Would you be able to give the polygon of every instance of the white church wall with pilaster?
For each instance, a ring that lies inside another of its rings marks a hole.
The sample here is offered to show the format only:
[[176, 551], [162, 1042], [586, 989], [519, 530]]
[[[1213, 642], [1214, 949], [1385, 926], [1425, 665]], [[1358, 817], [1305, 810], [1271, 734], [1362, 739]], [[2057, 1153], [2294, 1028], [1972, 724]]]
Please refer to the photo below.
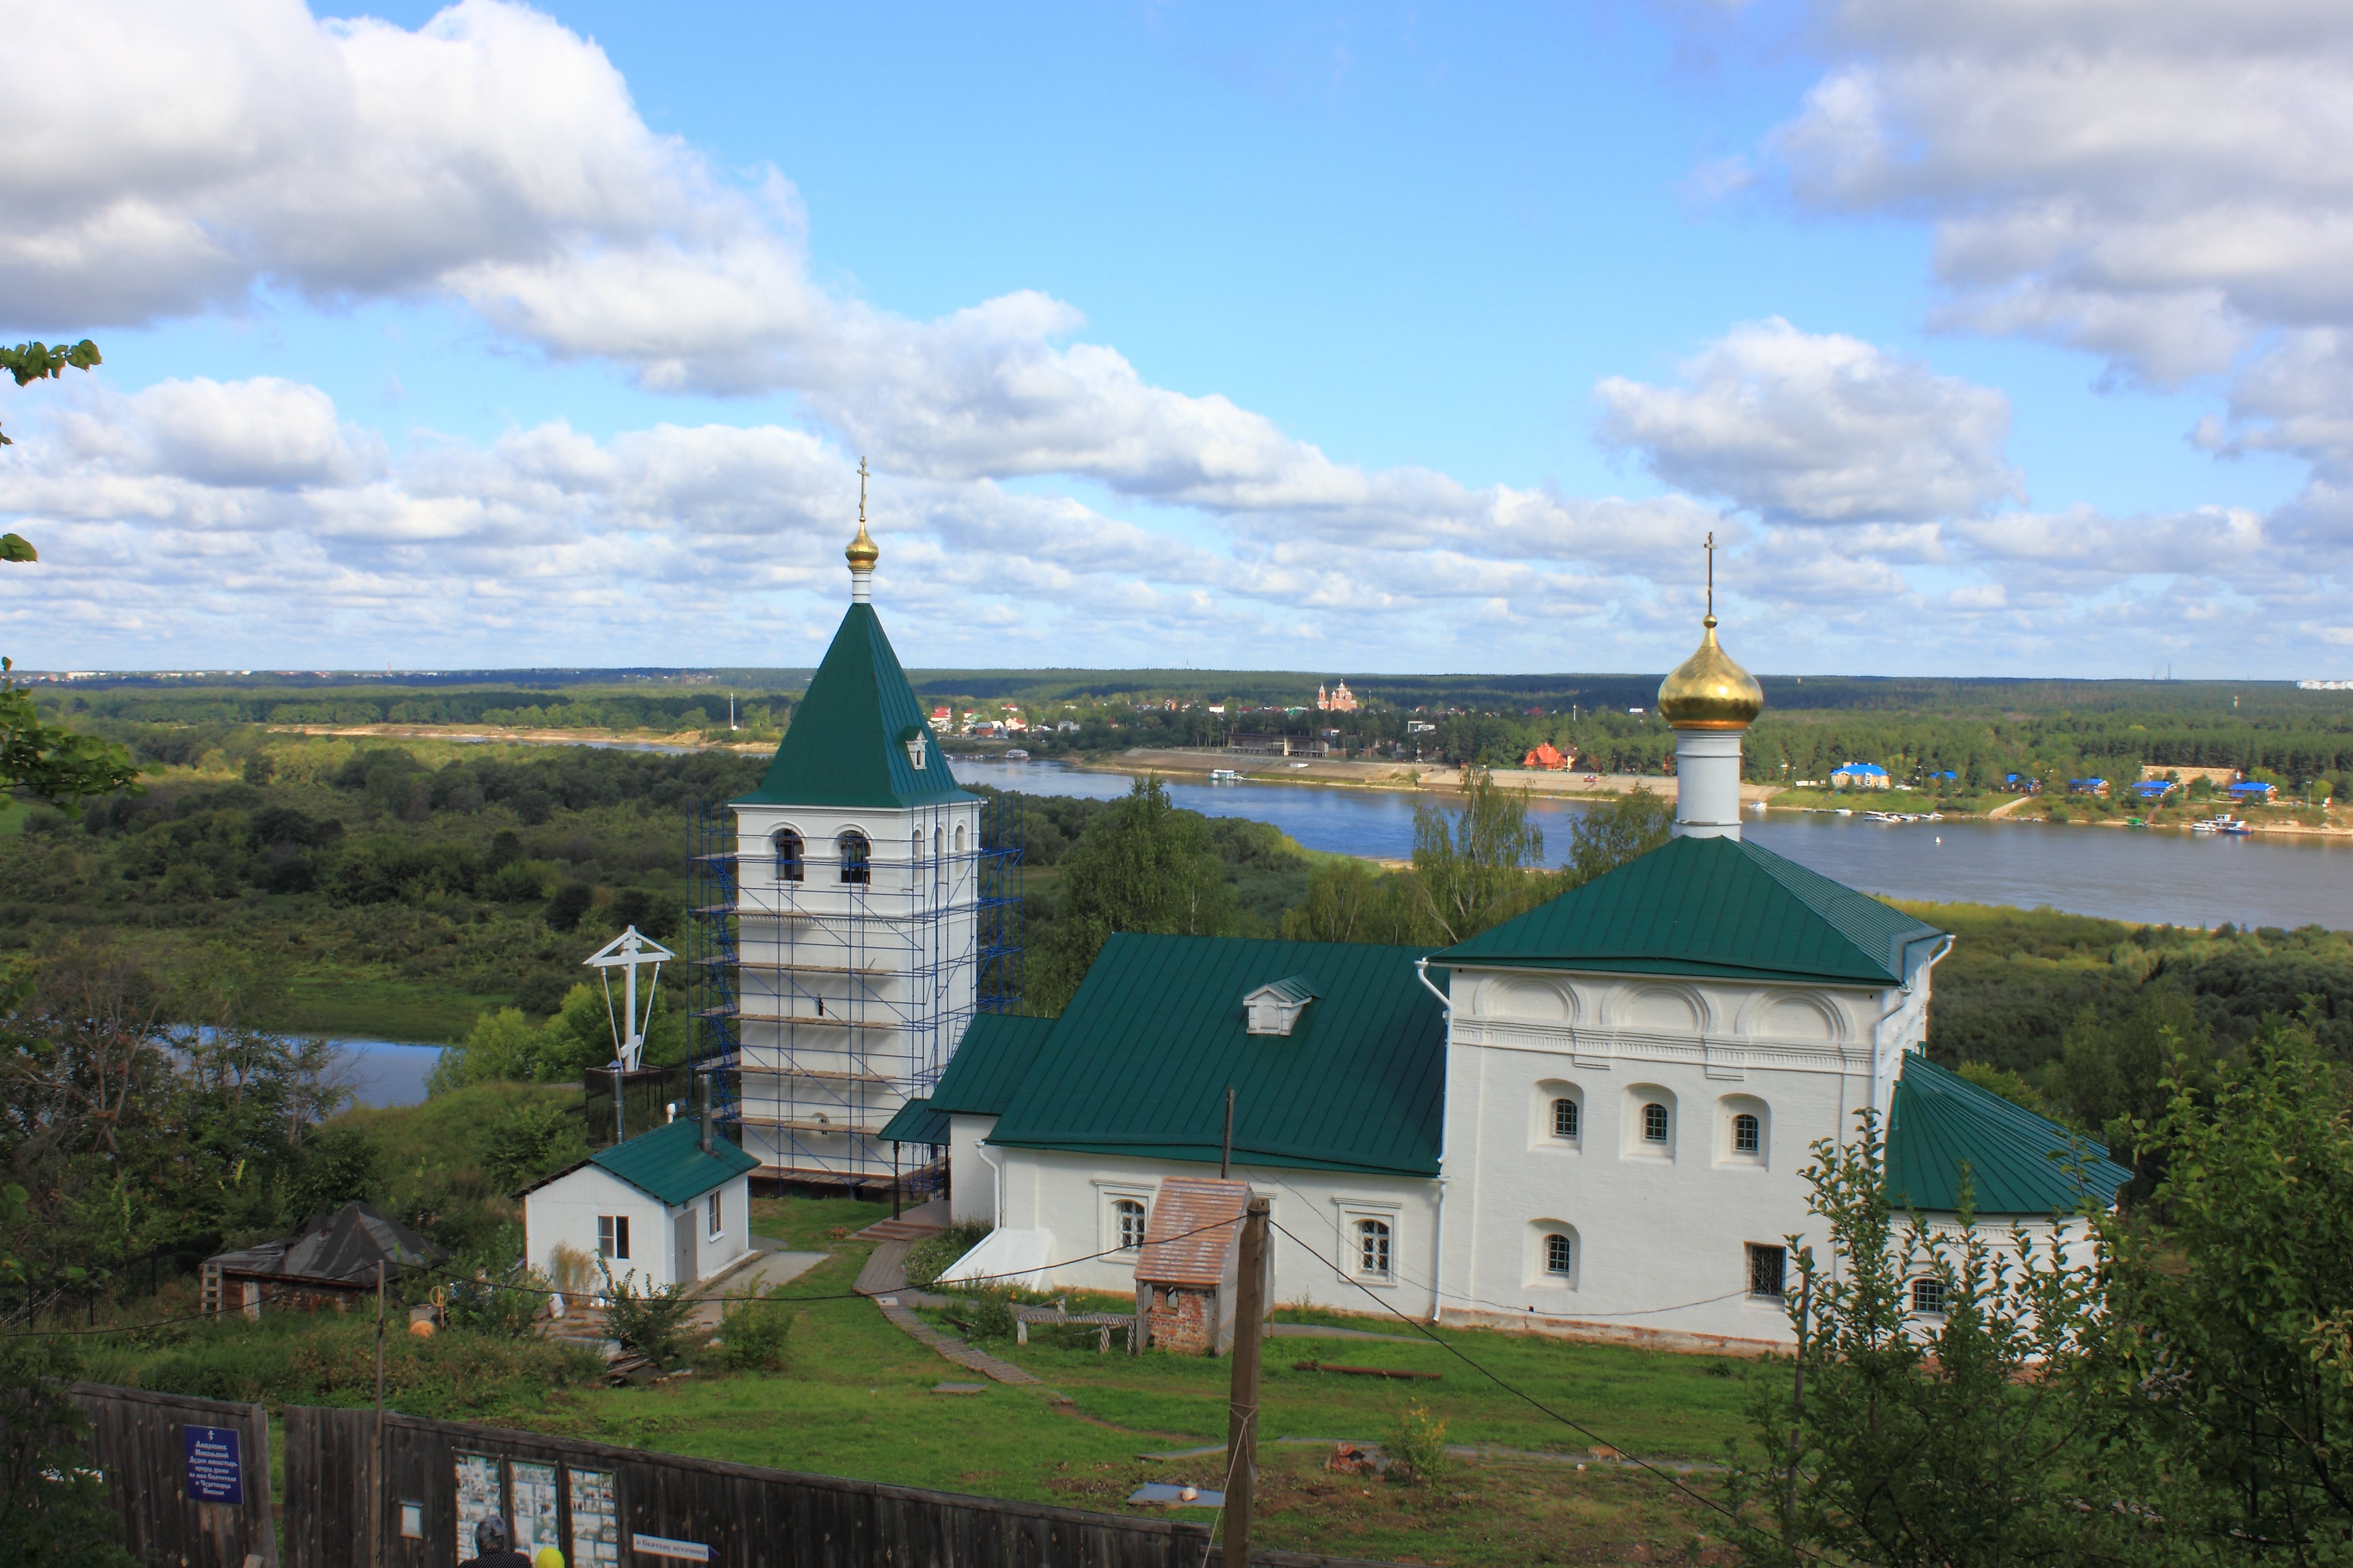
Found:
[[1446, 1318], [1672, 1343], [1785, 1342], [1791, 1337], [1782, 1302], [1751, 1292], [1750, 1250], [1815, 1231], [1801, 1171], [1816, 1139], [1852, 1137], [1855, 1111], [1871, 1102], [1875, 1080], [1892, 1079], [1920, 997], [1897, 990], [1466, 968], [1453, 976], [1447, 1070]]

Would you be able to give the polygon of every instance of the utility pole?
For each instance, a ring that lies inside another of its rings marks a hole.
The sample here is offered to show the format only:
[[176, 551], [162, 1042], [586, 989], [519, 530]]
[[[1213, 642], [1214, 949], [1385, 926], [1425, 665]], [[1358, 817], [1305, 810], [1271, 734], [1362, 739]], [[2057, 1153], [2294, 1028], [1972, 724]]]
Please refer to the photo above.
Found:
[[384, 1412], [385, 1335], [385, 1262], [380, 1258], [376, 1265], [375, 1405], [371, 1463], [370, 1531], [369, 1563], [373, 1565], [381, 1562], [383, 1534], [384, 1461]]
[[1232, 1359], [1227, 1471], [1223, 1515], [1223, 1563], [1229, 1568], [1247, 1568], [1254, 1505], [1255, 1463], [1265, 1309], [1266, 1266], [1271, 1204], [1266, 1196], [1251, 1195], [1242, 1222], [1237, 1273], [1237, 1305]]
[[1236, 1091], [1230, 1084], [1226, 1090], [1223, 1133], [1221, 1146], [1220, 1180], [1230, 1179], [1230, 1171], [1234, 1112]]

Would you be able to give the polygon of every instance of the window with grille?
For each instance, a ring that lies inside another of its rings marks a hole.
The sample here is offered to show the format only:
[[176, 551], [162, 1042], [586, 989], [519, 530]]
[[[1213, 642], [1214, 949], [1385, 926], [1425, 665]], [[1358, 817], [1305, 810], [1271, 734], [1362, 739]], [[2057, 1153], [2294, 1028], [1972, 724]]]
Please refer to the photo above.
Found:
[[1786, 1248], [1782, 1247], [1750, 1244], [1746, 1247], [1748, 1294], [1753, 1297], [1780, 1299], [1786, 1294]]
[[628, 1216], [599, 1215], [598, 1220], [598, 1253], [607, 1258], [626, 1260], [630, 1258]]
[[1923, 1314], [1942, 1314], [1946, 1309], [1946, 1289], [1943, 1281], [1933, 1278], [1915, 1279], [1911, 1284], [1912, 1311]]
[[1761, 1152], [1761, 1120], [1754, 1114], [1743, 1113], [1735, 1116], [1732, 1121], [1732, 1142], [1734, 1152], [1743, 1154], [1756, 1154]]
[[707, 1210], [707, 1236], [713, 1238], [721, 1237], [724, 1232], [722, 1194], [716, 1190], [708, 1196]]
[[1669, 1114], [1665, 1106], [1657, 1102], [1645, 1103], [1641, 1110], [1642, 1138], [1646, 1142], [1664, 1144], [1669, 1135]]
[[1123, 1198], [1114, 1201], [1113, 1207], [1116, 1223], [1119, 1247], [1122, 1251], [1135, 1251], [1144, 1245], [1146, 1227], [1146, 1208], [1139, 1200]]
[[773, 836], [776, 879], [781, 882], [801, 882], [805, 876], [805, 854], [804, 842], [798, 832], [785, 828]]
[[1571, 1238], [1564, 1234], [1554, 1233], [1544, 1237], [1546, 1274], [1565, 1279], [1572, 1273], [1573, 1251]]
[[1359, 1273], [1368, 1277], [1387, 1279], [1391, 1273], [1391, 1228], [1385, 1221], [1366, 1219], [1356, 1222]]
[[1555, 1137], [1572, 1140], [1578, 1137], [1580, 1121], [1578, 1104], [1573, 1098], [1558, 1098], [1551, 1102], [1552, 1132]]
[[866, 885], [871, 882], [871, 844], [865, 836], [854, 828], [839, 834], [837, 844], [839, 859], [839, 879], [842, 883]]

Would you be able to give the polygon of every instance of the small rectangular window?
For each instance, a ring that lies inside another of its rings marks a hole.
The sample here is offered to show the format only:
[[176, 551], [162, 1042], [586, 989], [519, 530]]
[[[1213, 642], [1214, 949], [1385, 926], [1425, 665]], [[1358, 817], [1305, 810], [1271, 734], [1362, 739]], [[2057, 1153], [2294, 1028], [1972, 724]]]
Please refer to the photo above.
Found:
[[1358, 1257], [1359, 1272], [1367, 1277], [1387, 1279], [1391, 1272], [1391, 1227], [1385, 1222], [1368, 1219], [1357, 1222]]
[[1933, 1278], [1921, 1278], [1911, 1281], [1912, 1311], [1922, 1314], [1943, 1314], [1946, 1305], [1946, 1290], [1942, 1281]]
[[599, 1215], [598, 1220], [598, 1250], [600, 1255], [612, 1259], [626, 1259], [629, 1258], [629, 1222], [628, 1216]]
[[1782, 1247], [1748, 1244], [1746, 1250], [1749, 1296], [1759, 1298], [1782, 1299], [1786, 1293], [1786, 1248]]
[[719, 1191], [714, 1191], [708, 1197], [707, 1236], [712, 1238], [721, 1237], [724, 1232], [722, 1194]]

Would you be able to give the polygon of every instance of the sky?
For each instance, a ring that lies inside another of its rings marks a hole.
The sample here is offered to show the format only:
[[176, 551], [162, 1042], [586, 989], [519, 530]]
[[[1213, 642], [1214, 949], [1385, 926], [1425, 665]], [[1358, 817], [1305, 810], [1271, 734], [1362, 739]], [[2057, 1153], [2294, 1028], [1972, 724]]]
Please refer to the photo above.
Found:
[[2345, 678], [2353, 653], [2353, 10], [2337, 0], [1633, 0], [1490, 6], [522, 5], [489, 0], [336, 16], [283, 1], [0, 3], [15, 65], [0, 119], [0, 333], [100, 343], [102, 368], [0, 392], [0, 522], [34, 542], [41, 563], [0, 568], [0, 647], [30, 669], [808, 665], [839, 620], [864, 458], [883, 620], [911, 666], [1281, 668], [1328, 674], [1663, 670], [1695, 643], [1711, 531], [1725, 646], [1761, 673]]

